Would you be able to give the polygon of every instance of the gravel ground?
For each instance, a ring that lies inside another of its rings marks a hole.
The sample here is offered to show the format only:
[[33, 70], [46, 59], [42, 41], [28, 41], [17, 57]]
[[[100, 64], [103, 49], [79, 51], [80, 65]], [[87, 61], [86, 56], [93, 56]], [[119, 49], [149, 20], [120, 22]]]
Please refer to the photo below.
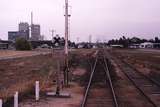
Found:
[[80, 104], [82, 100], [83, 96], [83, 87], [81, 87], [77, 84], [76, 83], [72, 83], [70, 87], [70, 88], [63, 89], [66, 91], [63, 91], [71, 94], [71, 98], [61, 98], [47, 97], [40, 99], [40, 101], [39, 102], [35, 102], [35, 100], [33, 99], [28, 100], [24, 101], [18, 105], [20, 106], [18, 107], [79, 107]]
[[[69, 88], [65, 88], [61, 91], [64, 92], [71, 94], [71, 98], [64, 98], [48, 97], [46, 96], [41, 98], [39, 102], [35, 102], [35, 100], [34, 99], [30, 99], [26, 100], [19, 104], [20, 107], [78, 107], [80, 106], [83, 99], [84, 87], [79, 85], [77, 82], [73, 82], [69, 84], [71, 85], [70, 86]], [[81, 68], [77, 68], [73, 71], [73, 75], [76, 76], [83, 76], [86, 71], [85, 69]], [[47, 89], [49, 90], [56, 90], [54, 85], [54, 87], [51, 87]]]

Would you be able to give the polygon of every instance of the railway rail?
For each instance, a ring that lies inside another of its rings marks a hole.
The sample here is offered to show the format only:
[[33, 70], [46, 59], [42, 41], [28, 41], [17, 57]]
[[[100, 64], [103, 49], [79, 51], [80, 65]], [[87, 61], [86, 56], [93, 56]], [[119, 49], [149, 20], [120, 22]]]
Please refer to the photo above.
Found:
[[91, 68], [92, 71], [91, 72], [89, 80], [84, 97], [84, 98], [82, 102], [81, 107], [113, 107], [119, 107], [118, 104], [117, 99], [113, 85], [111, 75], [110, 77], [110, 72], [108, 68], [108, 64], [107, 63], [106, 58], [103, 51], [101, 50], [97, 52], [93, 66]]
[[160, 102], [159, 104], [160, 98], [160, 86], [158, 82], [159, 81], [157, 81], [154, 79], [152, 79], [136, 70], [135, 68], [130, 65], [122, 59], [119, 59], [119, 57], [116, 61], [121, 69], [122, 71], [135, 87], [138, 89], [142, 96], [144, 96], [148, 101], [149, 102], [151, 103], [153, 107], [160, 107]]

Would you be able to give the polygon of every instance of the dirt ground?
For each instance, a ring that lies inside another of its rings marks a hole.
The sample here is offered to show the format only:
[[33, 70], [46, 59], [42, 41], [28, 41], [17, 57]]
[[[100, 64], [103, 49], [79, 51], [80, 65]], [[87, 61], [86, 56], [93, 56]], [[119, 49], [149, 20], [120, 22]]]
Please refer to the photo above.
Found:
[[[20, 93], [20, 97], [27, 93], [31, 93], [34, 88], [35, 81], [37, 81], [37, 80], [41, 82], [41, 87], [42, 89], [48, 85], [43, 83], [48, 83], [49, 76], [52, 72], [52, 76], [56, 70], [56, 64], [54, 60], [57, 59], [51, 56], [53, 55], [48, 53], [50, 52], [36, 51], [10, 51], [4, 50], [6, 51], [0, 51], [0, 84], [0, 98], [3, 99], [3, 102], [9, 101], [13, 96], [16, 90], [17, 91]], [[6, 59], [1, 59], [1, 58], [5, 58]]]
[[[19, 106], [24, 107], [55, 107], [72, 107], [79, 106], [83, 96], [83, 87], [80, 86], [78, 82], [72, 82], [70, 88], [66, 88], [64, 91], [71, 93], [71, 98], [65, 99], [53, 98], [49, 98], [43, 95], [41, 99], [39, 102], [35, 102], [34, 97], [34, 89], [35, 81], [40, 81], [40, 87], [42, 94], [46, 92], [51, 89], [53, 91], [55, 87], [55, 83], [52, 82], [56, 79], [57, 63], [57, 58], [63, 59], [64, 56], [59, 57], [59, 55], [64, 55], [62, 54], [58, 54], [64, 52], [62, 51], [55, 51], [55, 53], [53, 57], [49, 50], [45, 51], [39, 50], [31, 51], [10, 51], [6, 50], [4, 51], [0, 51], [0, 84], [0, 98], [3, 99], [3, 102], [7, 102], [4, 107], [11, 107], [14, 105], [10, 102], [13, 102], [13, 96], [16, 90], [21, 95], [19, 96], [20, 102]], [[79, 55], [81, 59], [88, 54], [93, 52], [93, 50], [73, 50], [69, 53], [71, 53], [71, 57], [77, 55]], [[75, 66], [72, 70], [74, 76], [78, 77], [84, 75], [84, 71], [85, 72], [83, 68], [75, 68]], [[80, 62], [77, 62], [78, 67]]]
[[144, 73], [148, 74], [152, 72], [154, 72], [160, 74], [159, 69], [160, 71], [160, 65], [159, 67], [160, 61], [160, 50], [144, 49], [114, 49], [109, 51], [111, 52], [111, 53], [122, 59], [126, 61], [137, 68]]
[[159, 67], [160, 61], [160, 50], [150, 49], [112, 49], [108, 51], [110, 52], [110, 53], [118, 58], [119, 58], [127, 63], [132, 67], [138, 71], [139, 72], [140, 72], [148, 77], [157, 81], [158, 82], [160, 82], [160, 65]]
[[[23, 56], [20, 58], [4, 60], [0, 60], [0, 71], [2, 75], [0, 75], [0, 88], [0, 97], [4, 99], [9, 98], [7, 97], [12, 97], [15, 91], [19, 91], [21, 93], [28, 92], [32, 89], [34, 89], [34, 85], [36, 80], [40, 80], [41, 91], [43, 94], [49, 91], [55, 91], [56, 85], [52, 83], [55, 78], [55, 72], [57, 69], [57, 64], [56, 60], [52, 58], [51, 54], [41, 54], [39, 55], [26, 57], [25, 55], [34, 54], [34, 52], [26, 52], [23, 53], [19, 52], [12, 55], [18, 54]], [[89, 62], [84, 62], [85, 56], [88, 56], [96, 51], [94, 49], [92, 50], [87, 49], [85, 50], [77, 49], [79, 50], [73, 50], [69, 53], [72, 59], [73, 66], [72, 71], [73, 80], [70, 83], [70, 87], [66, 88], [63, 88], [62, 92], [66, 92], [71, 94], [71, 98], [59, 98], [49, 97], [45, 95], [40, 95], [40, 101], [36, 102], [34, 97], [34, 93], [30, 96], [20, 101], [19, 106], [22, 107], [79, 107], [82, 101], [84, 92], [84, 86], [80, 82], [79, 78], [83, 79], [83, 77], [86, 73], [85, 63]], [[109, 50], [112, 54], [126, 61], [134, 66], [142, 72], [148, 74], [155, 72], [158, 74], [160, 69], [158, 65], [160, 62], [160, 53], [158, 50], [154, 51], [150, 50], [141, 50], [115, 49], [113, 50]], [[129, 105], [132, 107], [137, 107], [137, 105], [146, 106], [146, 107], [151, 105], [146, 104], [144, 99], [139, 96], [136, 89], [129, 83], [125, 76], [120, 73], [120, 69], [115, 69], [118, 77], [114, 84], [117, 89], [116, 93], [118, 94], [121, 102], [122, 107]], [[7, 58], [7, 53], [6, 56]]]
[[29, 56], [36, 55], [44, 53], [45, 52], [39, 51], [20, 51], [6, 50], [0, 50], [0, 59], [4, 58], [8, 58], [13, 57], [13, 58], [18, 57], [24, 57]]
[[71, 97], [69, 98], [64, 98], [48, 97], [46, 96], [41, 98], [40, 101], [36, 102], [34, 99], [30, 99], [26, 100], [19, 104], [19, 107], [79, 107], [81, 101], [83, 97], [83, 88], [78, 85], [74, 83], [72, 83], [70, 87], [71, 88], [66, 88], [62, 90], [66, 90], [61, 92], [63, 92], [70, 93], [71, 95]]
[[[79, 85], [76, 83], [72, 82], [71, 84], [70, 82], [70, 86], [69, 88], [65, 88], [60, 92], [64, 93], [62, 92], [67, 93], [68, 93], [72, 96], [69, 98], [59, 98], [46, 96], [41, 98], [39, 102], [37, 102], [33, 99], [29, 99], [24, 101], [19, 104], [19, 107], [79, 107], [81, 103], [83, 98], [84, 88]], [[53, 91], [55, 91], [55, 86], [54, 86], [52, 90]]]
[[[150, 107], [154, 106], [150, 104], [147, 100], [147, 99], [142, 96], [142, 94], [140, 94], [139, 89], [138, 91], [135, 87], [126, 76], [125, 74], [121, 71], [126, 69], [124, 69], [125, 67], [121, 65], [121, 63], [117, 57], [121, 58], [121, 59], [125, 60], [129, 57], [127, 57], [128, 54], [126, 53], [132, 53], [132, 55], [130, 57], [132, 56], [133, 58], [133, 55], [137, 55], [138, 57], [137, 52], [137, 50], [120, 50], [116, 49], [114, 50], [109, 50], [111, 54], [110, 55], [109, 57], [114, 67], [114, 70], [117, 71], [116, 73], [118, 77], [114, 82], [114, 86], [116, 91], [115, 91], [119, 102], [119, 106], [122, 107]], [[134, 54], [135, 53], [137, 54]]]
[[[78, 107], [80, 106], [83, 99], [84, 87], [80, 85], [80, 83], [76, 81], [72, 81], [71, 83], [70, 81], [70, 84], [68, 88], [63, 88], [61, 91], [62, 93], [65, 92], [70, 94], [72, 96], [69, 98], [60, 98], [44, 96], [41, 98], [39, 102], [35, 102], [35, 100], [33, 99], [28, 99], [24, 101], [19, 104], [20, 107]], [[77, 77], [75, 78], [79, 77], [79, 78], [85, 74], [86, 73], [86, 69], [81, 67], [80, 68], [80, 64], [79, 66], [78, 64], [76, 68], [72, 68], [72, 78]], [[54, 87], [50, 87], [46, 90], [51, 91], [55, 91], [56, 89], [56, 85], [52, 86]], [[82, 54], [85, 55], [86, 55], [86, 51], [85, 53]], [[74, 54], [76, 53], [78, 52], [74, 52]]]

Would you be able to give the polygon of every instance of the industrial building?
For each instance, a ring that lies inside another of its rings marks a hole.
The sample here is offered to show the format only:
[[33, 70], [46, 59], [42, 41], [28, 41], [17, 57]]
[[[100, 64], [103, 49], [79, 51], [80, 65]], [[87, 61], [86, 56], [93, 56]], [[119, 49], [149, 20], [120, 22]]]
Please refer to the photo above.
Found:
[[19, 25], [19, 36], [26, 39], [27, 40], [29, 40], [29, 25], [30, 24], [26, 23], [21, 22]]
[[32, 24], [31, 27], [31, 39], [32, 41], [36, 41], [40, 40], [41, 36], [40, 31], [40, 25], [36, 24]]
[[29, 24], [25, 22], [21, 22], [20, 24], [19, 22], [19, 31], [28, 31], [29, 29]]
[[8, 40], [11, 41], [15, 41], [19, 36], [18, 31], [9, 31], [8, 34]]
[[3, 49], [9, 49], [10, 48], [11, 50], [12, 46], [12, 42], [10, 41], [0, 40], [0, 50]]
[[25, 22], [21, 22], [20, 24], [19, 22], [19, 31], [9, 31], [8, 34], [8, 40], [10, 41], [14, 41], [18, 38], [26, 38], [24, 39], [29, 40], [29, 24]]
[[9, 46], [8, 43], [1, 43], [0, 41], [0, 49], [8, 49]]

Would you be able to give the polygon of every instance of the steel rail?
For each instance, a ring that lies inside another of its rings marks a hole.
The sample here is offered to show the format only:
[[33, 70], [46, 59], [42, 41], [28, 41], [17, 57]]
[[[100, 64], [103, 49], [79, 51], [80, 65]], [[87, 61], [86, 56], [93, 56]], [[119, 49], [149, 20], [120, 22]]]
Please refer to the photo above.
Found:
[[115, 107], [119, 107], [117, 99], [113, 85], [112, 80], [110, 74], [109, 67], [108, 69], [108, 64], [107, 64], [105, 56], [103, 56], [105, 67], [104, 65], [105, 71], [105, 72], [109, 80], [109, 82], [112, 94], [115, 106]]
[[[140, 92], [154, 107], [158, 107], [152, 100], [149, 96], [146, 95], [146, 94], [136, 83], [130, 76], [129, 74], [122, 70], [121, 70], [131, 82]], [[127, 66], [131, 68], [132, 69], [131, 67], [126, 64]], [[125, 64], [126, 63], [122, 62], [123, 63]], [[134, 68], [133, 70], [135, 71]], [[121, 67], [120, 66], [120, 68], [121, 68]]]
[[89, 90], [91, 85], [92, 80], [95, 70], [97, 64], [98, 58], [97, 56], [92, 70], [92, 71], [89, 81], [85, 94], [81, 107], [85, 107], [88, 95]]
[[[92, 65], [88, 59], [87, 62], [88, 62], [90, 67], [90, 71], [92, 71], [92, 67], [93, 69]], [[96, 54], [100, 51], [97, 51], [93, 54], [98, 55]]]
[[131, 68], [136, 72], [138, 73], [153, 83], [159, 87], [160, 87], [160, 83], [156, 80], [152, 78], [151, 78], [144, 74], [139, 71], [128, 63], [126, 61], [122, 60], [122, 62], [129, 66]]

